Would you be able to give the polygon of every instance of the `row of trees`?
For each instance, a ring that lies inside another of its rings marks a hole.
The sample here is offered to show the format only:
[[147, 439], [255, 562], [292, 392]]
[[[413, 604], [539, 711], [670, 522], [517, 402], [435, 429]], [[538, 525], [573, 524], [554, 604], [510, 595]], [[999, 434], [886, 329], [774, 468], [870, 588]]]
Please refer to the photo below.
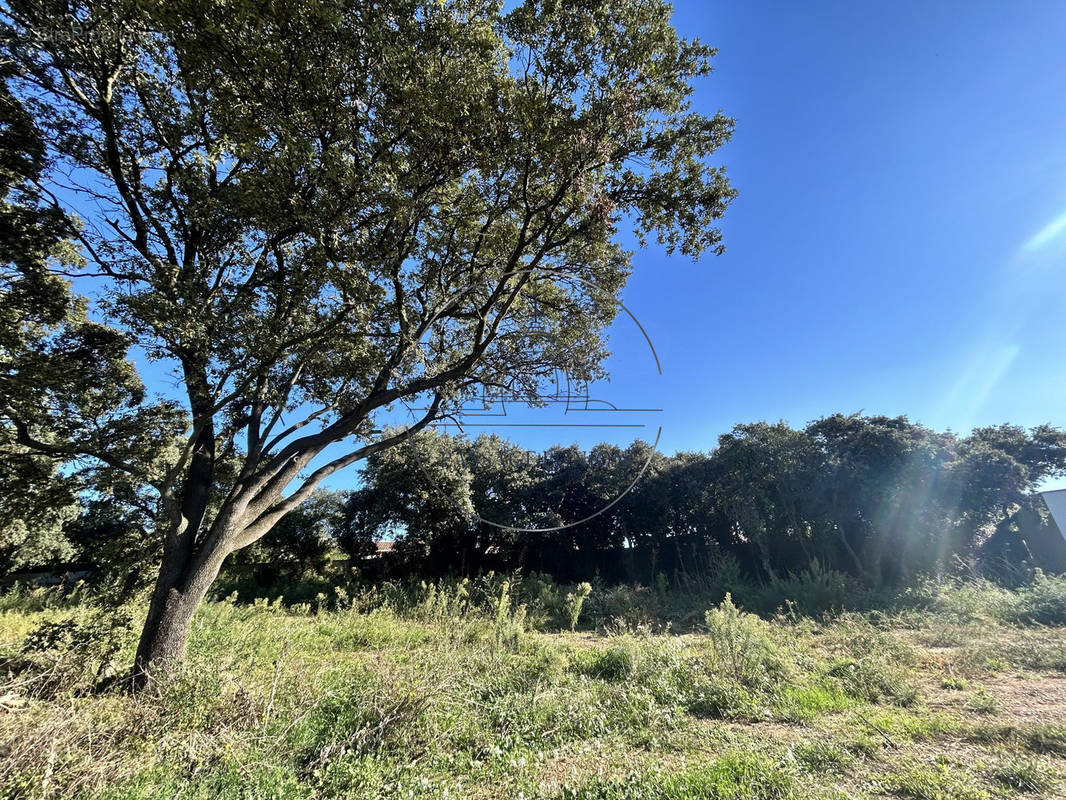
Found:
[[[340, 538], [353, 553], [370, 539], [395, 536], [399, 553], [418, 570], [438, 571], [522, 567], [547, 571], [564, 578], [583, 579], [596, 570], [611, 577], [649, 580], [659, 571], [681, 578], [698, 572], [724, 554], [733, 555], [753, 577], [784, 576], [813, 564], [847, 572], [873, 585], [897, 582], [917, 573], [943, 568], [958, 557], [993, 569], [1000, 561], [1034, 560], [1056, 570], [1064, 568], [1064, 543], [1045, 535], [1046, 513], [1032, 491], [1048, 477], [1066, 474], [1066, 432], [1045, 425], [1028, 431], [1012, 424], [978, 429], [965, 437], [931, 430], [902, 418], [836, 414], [796, 430], [783, 423], [742, 424], [721, 438], [715, 451], [664, 456], [640, 441], [626, 448], [602, 444], [585, 453], [576, 447], [557, 447], [540, 454], [525, 451], [490, 435], [470, 441], [425, 431], [401, 447], [369, 458], [364, 473], [365, 486], [349, 496]], [[631, 491], [623, 493], [646, 462], [649, 466]], [[606, 512], [596, 513], [621, 496]]]
[[[1009, 425], [981, 428], [964, 437], [934, 431], [900, 418], [837, 415], [797, 428], [765, 422], [736, 426], [711, 453], [660, 454], [641, 441], [624, 448], [603, 444], [585, 452], [574, 446], [533, 453], [488, 434], [472, 440], [427, 431], [368, 460], [358, 490], [317, 491], [255, 544], [234, 555], [231, 564], [269, 565], [269, 575], [319, 569], [340, 549], [365, 568], [423, 575], [526, 568], [577, 581], [597, 573], [608, 579], [653, 582], [661, 573], [681, 583], [716, 569], [724, 557], [736, 560], [751, 579], [768, 580], [818, 566], [843, 571], [872, 586], [899, 583], [917, 574], [967, 564], [989, 571], [1024, 562], [1056, 571], [1066, 570], [1066, 545], [1034, 489], [1047, 478], [1066, 474], [1066, 432], [1045, 425], [1029, 430]], [[0, 558], [7, 568], [73, 559], [97, 563], [96, 578], [126, 596], [151, 574], [160, 552], [151, 546], [150, 520], [133, 502], [76, 497], [66, 477], [37, 481], [41, 493], [34, 520], [13, 514], [0, 539]], [[396, 540], [389, 560], [367, 561], [381, 539]], [[52, 496], [51, 525], [39, 524]]]

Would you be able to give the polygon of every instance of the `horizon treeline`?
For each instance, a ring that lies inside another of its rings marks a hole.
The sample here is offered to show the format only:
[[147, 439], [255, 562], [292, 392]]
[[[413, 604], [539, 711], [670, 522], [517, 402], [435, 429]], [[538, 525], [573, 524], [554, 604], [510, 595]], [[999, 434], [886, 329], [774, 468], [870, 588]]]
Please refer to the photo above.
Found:
[[[900, 417], [833, 414], [798, 429], [781, 422], [738, 425], [710, 452], [659, 453], [639, 440], [626, 448], [601, 443], [586, 452], [575, 445], [534, 453], [488, 434], [472, 440], [426, 431], [399, 448], [370, 457], [363, 470], [364, 486], [345, 499], [340, 542], [353, 555], [363, 554], [374, 539], [396, 538], [395, 570], [428, 575], [512, 569], [540, 570], [563, 580], [580, 580], [597, 573], [608, 580], [685, 581], [712, 569], [724, 558], [735, 559], [747, 577], [764, 582], [813, 568], [847, 573], [869, 586], [897, 585], [918, 574], [962, 567], [993, 575], [1023, 564], [1055, 571], [1066, 569], [1066, 547], [1036, 490], [1046, 479], [1066, 474], [1066, 432], [1048, 425], [1028, 429], [1010, 424], [979, 428], [967, 436], [938, 432]], [[639, 482], [624, 492], [646, 463]]]
[[[266, 565], [265, 577], [319, 570], [339, 546], [368, 577], [434, 577], [514, 570], [539, 571], [566, 582], [599, 576], [606, 581], [692, 585], [728, 564], [744, 579], [765, 583], [813, 570], [842, 572], [868, 588], [900, 585], [920, 574], [963, 570], [1003, 580], [1025, 566], [1066, 572], [1066, 544], [1035, 490], [1049, 478], [1066, 475], [1066, 431], [1047, 425], [1027, 429], [1009, 424], [976, 429], [966, 436], [932, 430], [902, 417], [833, 414], [796, 429], [782, 422], [739, 424], [711, 451], [663, 454], [640, 440], [625, 448], [603, 443], [585, 451], [573, 444], [534, 453], [490, 434], [471, 439], [426, 430], [399, 447], [373, 455], [364, 464], [359, 489], [321, 490], [283, 519], [263, 540], [231, 557], [231, 565]], [[52, 559], [19, 562], [15, 551], [0, 552], [8, 568], [71, 561], [93, 562], [126, 595], [150, 573], [158, 551], [148, 515], [134, 504], [97, 494], [84, 497], [76, 514], [70, 511]], [[382, 538], [396, 541], [388, 558], [369, 558]]]

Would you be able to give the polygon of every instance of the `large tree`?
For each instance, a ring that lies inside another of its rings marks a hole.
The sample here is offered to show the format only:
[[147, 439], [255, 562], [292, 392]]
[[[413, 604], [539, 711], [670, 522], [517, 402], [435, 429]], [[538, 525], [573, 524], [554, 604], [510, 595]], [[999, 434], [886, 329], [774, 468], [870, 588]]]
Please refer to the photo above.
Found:
[[[617, 237], [621, 224], [692, 257], [722, 248], [715, 222], [735, 192], [708, 158], [732, 133], [729, 118], [696, 114], [689, 107], [692, 80], [710, 72], [711, 48], [677, 37], [667, 4], [654, 0], [529, 1], [507, 10], [489, 0], [390, 0], [386, 2], [257, 0], [235, 6], [215, 0], [12, 1], [3, 9], [3, 59], [13, 67], [15, 91], [44, 132], [49, 168], [39, 180], [46, 197], [83, 221], [75, 231], [88, 264], [81, 273], [99, 299], [94, 316], [135, 344], [137, 357], [174, 374], [185, 421], [176, 425], [168, 404], [124, 389], [107, 416], [70, 415], [56, 432], [32, 404], [44, 383], [55, 381], [52, 398], [69, 389], [58, 374], [41, 374], [37, 384], [4, 399], [3, 413], [27, 449], [99, 460], [144, 480], [159, 497], [154, 526], [163, 543], [162, 564], [136, 657], [135, 673], [181, 661], [190, 620], [228, 554], [259, 539], [333, 472], [404, 440], [474, 392], [533, 393], [540, 378], [559, 368], [585, 380], [599, 375], [605, 351], [602, 335], [631, 264]], [[374, 433], [382, 411], [405, 401], [418, 410], [407, 427]]]

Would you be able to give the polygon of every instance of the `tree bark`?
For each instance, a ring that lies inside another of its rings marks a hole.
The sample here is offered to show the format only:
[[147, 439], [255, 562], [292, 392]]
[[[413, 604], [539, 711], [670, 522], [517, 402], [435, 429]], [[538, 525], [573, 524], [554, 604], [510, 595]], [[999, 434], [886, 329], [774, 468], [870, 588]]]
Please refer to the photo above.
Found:
[[183, 663], [189, 631], [196, 611], [218, 574], [227, 553], [220, 546], [211, 551], [197, 553], [190, 556], [175, 548], [167, 552], [154, 588], [147, 617], [144, 624], [136, 653], [133, 674], [134, 689], [143, 687], [153, 674], [169, 671]]

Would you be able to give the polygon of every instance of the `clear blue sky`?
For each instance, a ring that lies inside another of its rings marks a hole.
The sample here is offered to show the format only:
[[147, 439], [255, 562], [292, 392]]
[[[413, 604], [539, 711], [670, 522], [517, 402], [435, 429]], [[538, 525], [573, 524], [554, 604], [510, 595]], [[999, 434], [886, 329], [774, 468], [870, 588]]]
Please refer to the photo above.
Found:
[[723, 2], [678, 2], [674, 22], [679, 31], [717, 47], [716, 72], [697, 87], [696, 107], [711, 114], [719, 108], [737, 119], [735, 137], [719, 155], [740, 193], [723, 222], [728, 252], [696, 263], [651, 249], [638, 252], [624, 301], [647, 329], [662, 362], [663, 378], [648, 382], [642, 349], [631, 345], [622, 319], [612, 362], [612, 401], [645, 400], [652, 384], [663, 408], [661, 450], [707, 449], [736, 422], [783, 419], [795, 425], [838, 411], [907, 416], [931, 427], [966, 432], [974, 426], [1004, 422], [1066, 425], [1066, 4], [1060, 2]]

